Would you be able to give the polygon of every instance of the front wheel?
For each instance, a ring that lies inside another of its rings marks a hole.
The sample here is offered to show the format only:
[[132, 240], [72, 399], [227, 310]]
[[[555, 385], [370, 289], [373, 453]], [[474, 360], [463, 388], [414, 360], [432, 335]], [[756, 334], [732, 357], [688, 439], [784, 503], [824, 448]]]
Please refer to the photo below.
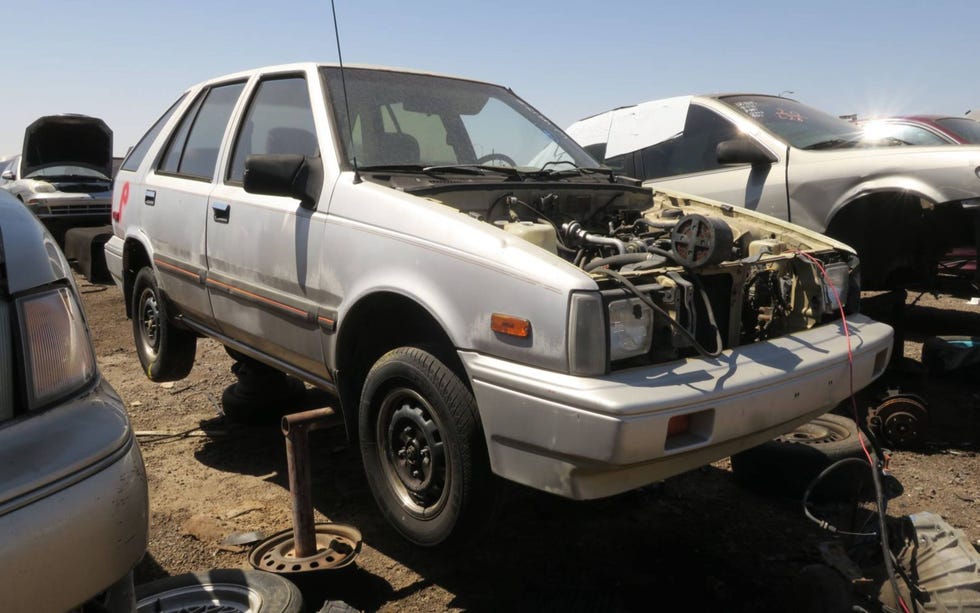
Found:
[[368, 372], [361, 398], [359, 417], [360, 446], [368, 482], [377, 503], [387, 520], [407, 539], [421, 546], [434, 546], [448, 542], [464, 540], [486, 525], [492, 510], [494, 483], [473, 395], [456, 374], [434, 355], [420, 348], [402, 347], [383, 355]]
[[150, 380], [158, 382], [179, 380], [187, 376], [193, 365], [196, 352], [196, 338], [193, 333], [175, 326], [167, 311], [167, 305], [157, 285], [152, 269], [144, 266], [137, 274], [132, 295], [132, 316], [134, 339], [138, 356], [144, 372]]

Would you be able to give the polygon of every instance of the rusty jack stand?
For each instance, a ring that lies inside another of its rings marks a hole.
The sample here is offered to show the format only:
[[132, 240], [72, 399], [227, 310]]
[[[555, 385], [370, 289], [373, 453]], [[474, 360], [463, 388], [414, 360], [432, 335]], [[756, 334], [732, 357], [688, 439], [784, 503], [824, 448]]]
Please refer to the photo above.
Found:
[[252, 566], [260, 570], [286, 574], [343, 567], [353, 562], [361, 547], [361, 533], [354, 527], [336, 523], [315, 524], [311, 490], [311, 467], [308, 435], [310, 431], [331, 427], [342, 423], [339, 415], [328, 407], [283, 416], [281, 423], [281, 431], [285, 437], [289, 484], [292, 507], [293, 529], [277, 533], [257, 545], [248, 558]]

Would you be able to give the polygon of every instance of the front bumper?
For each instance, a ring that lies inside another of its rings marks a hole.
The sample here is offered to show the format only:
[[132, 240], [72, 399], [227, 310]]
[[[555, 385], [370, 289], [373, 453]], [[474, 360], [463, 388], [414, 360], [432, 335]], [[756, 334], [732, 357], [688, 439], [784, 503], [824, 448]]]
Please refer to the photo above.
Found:
[[[701, 466], [763, 442], [835, 407], [851, 393], [847, 345], [840, 321], [795, 334], [730, 350], [717, 359], [694, 358], [619, 372], [596, 378], [576, 377], [538, 369], [468, 351], [459, 352], [473, 386], [494, 472], [508, 479], [574, 499], [590, 499], [617, 494]], [[859, 315], [848, 320], [853, 358], [853, 391], [859, 391], [882, 373], [890, 357], [893, 333], [890, 327]], [[690, 415], [689, 431], [668, 436], [668, 421], [678, 415]]]
[[130, 572], [146, 551], [148, 530], [147, 482], [142, 457], [121, 401], [105, 382], [71, 401], [0, 428], [0, 459], [3, 487], [0, 493], [0, 572], [5, 587], [0, 592], [0, 611], [65, 611], [77, 606], [108, 589], [117, 590], [131, 582]]

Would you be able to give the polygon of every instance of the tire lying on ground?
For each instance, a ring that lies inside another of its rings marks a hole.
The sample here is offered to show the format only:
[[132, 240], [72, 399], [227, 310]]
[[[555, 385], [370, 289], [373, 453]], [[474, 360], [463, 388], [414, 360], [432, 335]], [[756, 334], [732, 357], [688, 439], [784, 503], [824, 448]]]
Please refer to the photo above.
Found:
[[302, 594], [293, 583], [279, 575], [260, 571], [232, 569], [221, 569], [173, 576], [136, 587], [137, 613], [173, 613], [189, 611], [213, 611], [249, 613], [300, 613], [303, 609]]
[[[735, 454], [730, 458], [736, 483], [759, 494], [800, 498], [813, 480], [826, 468], [838, 460], [851, 457], [864, 458], [857, 425], [852, 419], [834, 414], [827, 413], [773, 440], [751, 449]], [[866, 492], [871, 480], [870, 469], [856, 464], [848, 464], [834, 471], [815, 487], [811, 497], [816, 500], [850, 500]]]

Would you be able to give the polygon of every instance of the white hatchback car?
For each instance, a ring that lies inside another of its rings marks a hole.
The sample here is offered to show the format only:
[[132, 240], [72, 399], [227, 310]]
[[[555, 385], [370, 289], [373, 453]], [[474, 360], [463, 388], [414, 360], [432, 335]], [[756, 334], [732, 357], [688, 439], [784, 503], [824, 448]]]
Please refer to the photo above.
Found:
[[857, 259], [847, 246], [812, 232], [747, 210], [646, 189], [597, 165], [581, 147], [511, 91], [496, 85], [405, 70], [296, 64], [227, 75], [192, 87], [159, 119], [121, 166], [113, 198], [114, 235], [106, 245], [106, 264], [125, 296], [142, 368], [154, 380], [183, 377], [193, 365], [196, 335], [213, 337], [234, 350], [337, 394], [350, 435], [358, 439], [370, 487], [384, 515], [406, 538], [423, 545], [434, 545], [482, 526], [495, 490], [491, 473], [576, 500], [609, 496], [688, 470], [767, 440], [833, 407], [849, 394], [849, 346], [842, 317], [851, 336], [854, 390], [877, 378], [889, 359], [892, 329], [857, 314]]

